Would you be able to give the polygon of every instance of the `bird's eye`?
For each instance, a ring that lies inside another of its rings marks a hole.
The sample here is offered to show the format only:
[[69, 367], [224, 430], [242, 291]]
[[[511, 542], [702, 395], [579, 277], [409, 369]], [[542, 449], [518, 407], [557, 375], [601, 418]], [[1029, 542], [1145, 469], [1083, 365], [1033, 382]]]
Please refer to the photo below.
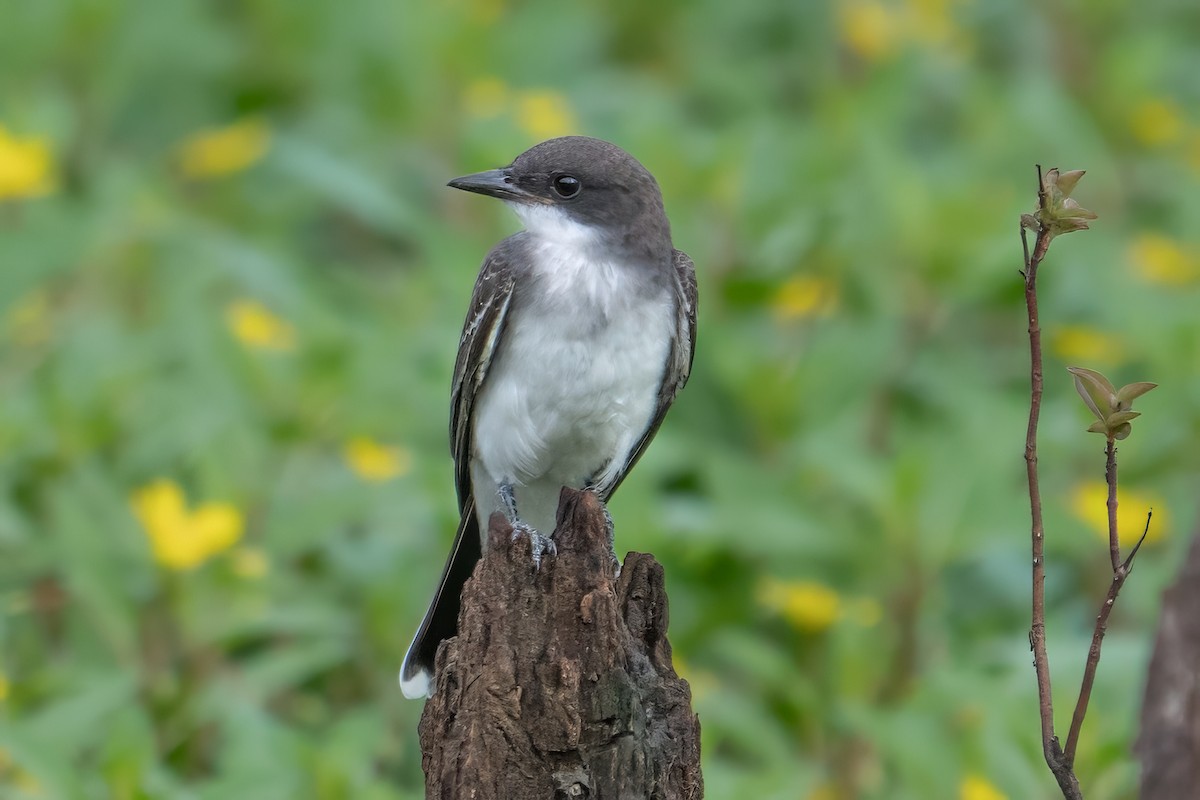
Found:
[[580, 181], [575, 177], [568, 175], [559, 175], [553, 179], [552, 185], [556, 194], [563, 198], [571, 198], [577, 195], [580, 191], [582, 187]]

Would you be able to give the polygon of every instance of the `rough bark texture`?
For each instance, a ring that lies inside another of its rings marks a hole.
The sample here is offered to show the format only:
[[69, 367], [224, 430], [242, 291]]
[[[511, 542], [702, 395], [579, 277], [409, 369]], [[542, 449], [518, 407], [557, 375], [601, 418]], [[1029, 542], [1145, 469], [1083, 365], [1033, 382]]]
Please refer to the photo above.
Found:
[[1142, 767], [1140, 796], [1142, 800], [1178, 800], [1200, 796], [1200, 533], [1196, 533], [1189, 554], [1176, 582], [1165, 594], [1158, 633], [1148, 674], [1137, 749]]
[[512, 528], [497, 515], [491, 519], [487, 552], [464, 589], [458, 636], [442, 644], [437, 657], [436, 691], [425, 706], [419, 729], [428, 798], [440, 800], [576, 800], [690, 800], [703, 797], [698, 719], [690, 708], [690, 688], [674, 671], [666, 634], [668, 617], [662, 567], [648, 554], [629, 553], [618, 579], [603, 507], [594, 494], [563, 489], [554, 539], [558, 551], [535, 564], [527, 536], [512, 537]]

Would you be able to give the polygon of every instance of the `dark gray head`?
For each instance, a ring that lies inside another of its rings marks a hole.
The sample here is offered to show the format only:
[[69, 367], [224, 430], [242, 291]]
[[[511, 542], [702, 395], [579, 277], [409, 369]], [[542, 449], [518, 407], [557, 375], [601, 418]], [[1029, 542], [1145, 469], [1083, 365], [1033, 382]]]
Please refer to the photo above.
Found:
[[611, 143], [588, 137], [573, 136], [547, 140], [519, 155], [510, 166], [453, 179], [448, 186], [499, 198], [511, 205], [532, 233], [550, 238], [571, 236], [583, 226], [598, 233], [607, 246], [620, 248], [631, 256], [669, 262], [671, 251], [670, 231], [657, 181], [636, 159]]

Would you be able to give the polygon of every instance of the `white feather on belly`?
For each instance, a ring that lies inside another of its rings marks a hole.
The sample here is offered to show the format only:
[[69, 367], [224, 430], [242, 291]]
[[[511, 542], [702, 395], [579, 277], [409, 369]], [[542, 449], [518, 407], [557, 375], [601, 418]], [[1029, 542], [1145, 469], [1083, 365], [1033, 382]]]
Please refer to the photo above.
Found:
[[482, 519], [496, 509], [494, 490], [502, 481], [514, 484], [520, 518], [538, 530], [548, 534], [553, 528], [559, 490], [563, 485], [577, 488], [604, 467], [611, 478], [651, 422], [676, 320], [672, 296], [665, 286], [646, 293], [650, 283], [642, 279], [643, 266], [596, 261], [592, 229], [565, 220], [555, 208], [543, 207], [521, 214], [537, 241], [534, 249], [536, 290], [528, 292], [524, 306], [510, 310], [501, 345], [474, 407], [472, 478]]

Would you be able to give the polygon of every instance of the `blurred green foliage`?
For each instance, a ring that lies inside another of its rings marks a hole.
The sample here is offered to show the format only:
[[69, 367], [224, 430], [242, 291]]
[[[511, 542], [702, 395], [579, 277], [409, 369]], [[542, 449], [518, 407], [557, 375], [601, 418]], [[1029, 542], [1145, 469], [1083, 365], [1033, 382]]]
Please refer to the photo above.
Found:
[[[677, 244], [696, 259], [702, 285], [700, 339], [692, 381], [641, 465], [613, 503], [619, 549], [654, 551], [668, 570], [673, 642], [703, 723], [705, 772], [710, 798], [1044, 798], [1057, 796], [1040, 756], [1034, 676], [1028, 650], [1028, 514], [1021, 457], [1029, 384], [1017, 220], [1035, 204], [1035, 164], [1089, 169], [1078, 200], [1101, 216], [1089, 232], [1056, 241], [1040, 277], [1048, 375], [1041, 450], [1048, 533], [1049, 638], [1060, 724], [1065, 726], [1108, 571], [1103, 536], [1103, 456], [1064, 367], [1075, 364], [1162, 386], [1140, 404], [1139, 433], [1120, 446], [1127, 505], [1154, 504], [1156, 527], [1114, 616], [1076, 765], [1089, 798], [1132, 798], [1137, 771], [1130, 748], [1159, 594], [1194, 523], [1200, 349], [1196, 289], [1200, 274], [1200, 6], [1176, 0], [725, 2], [269, 2], [7, 0], [0, 16], [0, 788], [4, 798], [420, 798], [419, 705], [400, 698], [394, 675], [441, 566], [455, 520], [445, 410], [457, 336], [477, 264], [516, 221], [500, 206], [442, 188], [449, 177], [502, 164], [543, 137], [571, 131], [612, 139], [639, 157], [661, 181]], [[204, 545], [171, 551], [168, 539], [186, 534]]]

